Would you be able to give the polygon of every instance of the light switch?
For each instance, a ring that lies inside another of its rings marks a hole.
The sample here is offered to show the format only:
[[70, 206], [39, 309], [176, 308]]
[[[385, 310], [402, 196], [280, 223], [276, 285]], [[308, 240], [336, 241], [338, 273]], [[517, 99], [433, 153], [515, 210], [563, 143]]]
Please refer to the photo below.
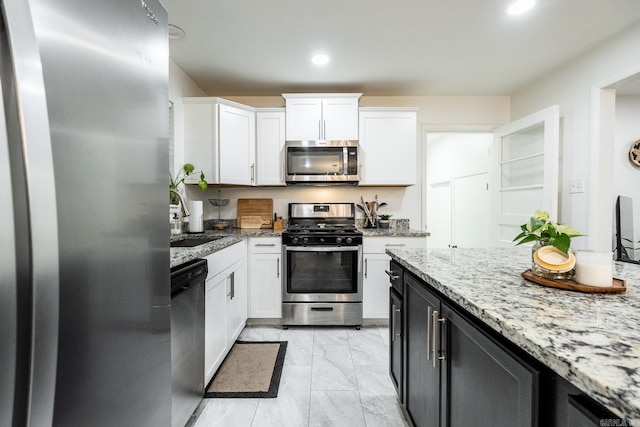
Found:
[[576, 178], [578, 179], [573, 179], [570, 184], [570, 193], [572, 194], [579, 193], [583, 193], [583, 179], [581, 178]]

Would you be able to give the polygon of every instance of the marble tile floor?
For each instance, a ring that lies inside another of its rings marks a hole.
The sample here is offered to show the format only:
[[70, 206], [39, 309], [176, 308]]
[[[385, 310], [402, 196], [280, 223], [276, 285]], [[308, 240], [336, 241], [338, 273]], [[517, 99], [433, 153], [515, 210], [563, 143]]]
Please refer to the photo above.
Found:
[[358, 427], [407, 426], [397, 402], [396, 394], [388, 374], [388, 326], [371, 326], [360, 329], [341, 327], [291, 327], [287, 330], [273, 326], [247, 326], [238, 339], [250, 341], [289, 341], [278, 396], [274, 399], [204, 399], [198, 410], [199, 416], [192, 425], [198, 427], [294, 427], [317, 426], [330, 427], [339, 426]]

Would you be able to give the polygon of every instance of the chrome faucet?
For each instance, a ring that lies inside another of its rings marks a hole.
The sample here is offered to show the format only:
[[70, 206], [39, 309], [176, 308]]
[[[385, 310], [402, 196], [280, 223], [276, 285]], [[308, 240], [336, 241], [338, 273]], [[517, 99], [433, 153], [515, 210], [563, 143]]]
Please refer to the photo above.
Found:
[[182, 213], [184, 217], [190, 216], [190, 212], [181, 194], [177, 191], [173, 189], [169, 189], [170, 193], [176, 194], [180, 201]]

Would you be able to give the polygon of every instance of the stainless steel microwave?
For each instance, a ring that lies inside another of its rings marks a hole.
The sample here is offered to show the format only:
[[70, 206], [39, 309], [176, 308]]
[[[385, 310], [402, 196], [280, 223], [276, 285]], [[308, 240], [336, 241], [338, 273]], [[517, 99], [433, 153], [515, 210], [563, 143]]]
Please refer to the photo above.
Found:
[[285, 141], [286, 175], [285, 180], [288, 185], [295, 184], [320, 185], [356, 185], [359, 179], [358, 164], [358, 141], [350, 140], [335, 140], [331, 141]]

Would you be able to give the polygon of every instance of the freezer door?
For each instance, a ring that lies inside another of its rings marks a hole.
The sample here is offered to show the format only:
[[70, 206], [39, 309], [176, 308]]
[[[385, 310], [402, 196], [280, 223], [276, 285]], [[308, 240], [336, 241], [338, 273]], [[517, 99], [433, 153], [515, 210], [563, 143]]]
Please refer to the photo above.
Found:
[[18, 0], [2, 1], [1, 48], [3, 109], [0, 120], [0, 173], [2, 209], [0, 216], [0, 240], [9, 253], [0, 260], [0, 323], [9, 337], [5, 344], [4, 336], [0, 352], [0, 366], [9, 373], [0, 383], [0, 425], [51, 425], [52, 421], [57, 359], [59, 299], [58, 238], [55, 187], [48, 115], [41, 64], [30, 8], [26, 1]]

